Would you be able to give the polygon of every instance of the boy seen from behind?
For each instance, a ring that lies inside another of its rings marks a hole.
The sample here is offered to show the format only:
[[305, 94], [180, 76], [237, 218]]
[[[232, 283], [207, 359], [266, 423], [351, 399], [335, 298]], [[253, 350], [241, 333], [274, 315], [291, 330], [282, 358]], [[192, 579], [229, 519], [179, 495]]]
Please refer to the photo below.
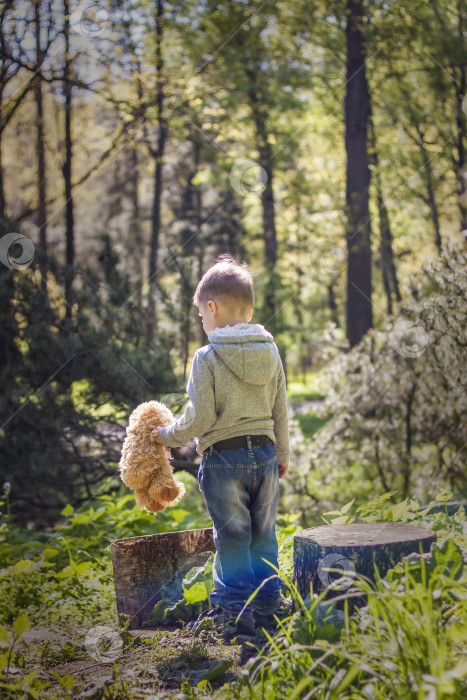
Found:
[[[285, 375], [278, 349], [271, 334], [261, 324], [250, 324], [254, 305], [253, 281], [245, 262], [240, 265], [228, 254], [223, 254], [201, 278], [192, 301], [198, 308], [209, 343], [195, 352], [187, 385], [189, 400], [183, 415], [172, 424], [159, 430], [161, 442], [170, 447], [182, 447], [195, 437], [196, 448], [202, 459], [198, 474], [198, 483], [213, 523], [213, 534], [216, 551], [213, 568], [214, 589], [211, 594], [212, 610], [203, 617], [209, 616], [226, 631], [252, 633], [256, 624], [266, 624], [278, 610], [281, 602], [280, 582], [277, 576], [266, 582], [278, 566], [278, 547], [275, 529], [279, 481], [287, 472], [289, 456], [288, 418]], [[251, 593], [263, 583], [252, 604], [245, 605]], [[191, 627], [196, 630], [203, 622], [200, 618]]]

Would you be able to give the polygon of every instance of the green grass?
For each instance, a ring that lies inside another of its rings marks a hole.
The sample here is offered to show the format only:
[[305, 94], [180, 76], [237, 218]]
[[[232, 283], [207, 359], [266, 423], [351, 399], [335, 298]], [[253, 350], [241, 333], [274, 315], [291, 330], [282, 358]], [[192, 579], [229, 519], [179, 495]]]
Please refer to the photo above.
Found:
[[295, 416], [299, 423], [301, 430], [305, 437], [312, 437], [329, 419], [328, 417], [324, 418], [320, 417], [315, 412], [309, 412], [311, 413], [305, 414], [296, 413]]
[[325, 591], [317, 595], [312, 591], [304, 602], [291, 579], [283, 578], [294, 600], [296, 612], [281, 623], [279, 631], [248, 665], [248, 670], [230, 690], [232, 695], [219, 694], [214, 697], [256, 700], [275, 700], [278, 696], [294, 700], [312, 699], [351, 700], [402, 698], [406, 700], [443, 700], [467, 697], [467, 580], [462, 550], [467, 546], [465, 513], [462, 508], [452, 517], [444, 513], [431, 514], [414, 500], [393, 504], [385, 502], [394, 494], [389, 493], [358, 507], [351, 515], [352, 501], [338, 510], [332, 524], [353, 522], [358, 519], [368, 522], [405, 522], [435, 530], [442, 541], [432, 544], [430, 552], [423, 555], [414, 553], [393, 567], [381, 579], [377, 570], [374, 582], [365, 580], [356, 573], [353, 586], [366, 594], [368, 604], [350, 615], [345, 592], [341, 594], [344, 610], [337, 610], [335, 604], [324, 606]]
[[287, 381], [287, 389], [288, 401], [291, 403], [295, 403], [307, 400], [311, 401], [324, 399], [323, 394], [317, 389], [317, 381], [319, 374], [316, 372], [310, 372], [305, 378], [288, 376]]
[[[183, 690], [184, 696], [272, 700], [276, 698], [354, 700], [390, 698], [452, 700], [467, 696], [467, 590], [462, 548], [467, 549], [466, 520], [462, 507], [453, 517], [421, 508], [415, 499], [391, 504], [392, 491], [374, 500], [357, 506], [354, 499], [326, 516], [334, 515], [330, 525], [354, 522], [402, 522], [433, 529], [442, 541], [433, 545], [427, 558], [415, 554], [387, 572], [385, 579], [365, 588], [369, 601], [360, 618], [330, 609], [327, 616], [313, 590], [308, 603], [299, 597], [291, 580], [293, 540], [298, 514], [280, 517], [278, 525], [281, 577], [297, 607], [273, 637], [264, 634], [259, 644], [247, 646], [241, 659], [239, 646], [227, 647], [211, 632], [197, 642], [182, 630], [161, 630], [151, 639], [121, 629], [122, 649], [114, 663], [111, 684], [100, 698], [134, 698], [151, 692]], [[71, 698], [81, 691], [85, 683], [109, 667], [95, 668], [85, 643], [87, 631], [98, 624], [118, 629], [108, 541], [121, 537], [197, 527], [207, 524], [196, 515], [195, 501], [202, 498], [194, 486], [183, 505], [152, 516], [136, 508], [132, 493], [119, 498], [101, 497], [85, 510], [63, 509], [64, 523], [49, 532], [26, 532], [0, 521], [0, 582], [4, 604], [0, 612], [0, 696], [7, 698]], [[69, 639], [60, 650], [45, 642], [23, 645], [21, 640], [31, 627], [59, 628]], [[91, 669], [87, 675], [74, 665], [77, 661]], [[451, 493], [437, 494], [436, 500], [450, 499]], [[221, 661], [221, 676], [212, 681]]]

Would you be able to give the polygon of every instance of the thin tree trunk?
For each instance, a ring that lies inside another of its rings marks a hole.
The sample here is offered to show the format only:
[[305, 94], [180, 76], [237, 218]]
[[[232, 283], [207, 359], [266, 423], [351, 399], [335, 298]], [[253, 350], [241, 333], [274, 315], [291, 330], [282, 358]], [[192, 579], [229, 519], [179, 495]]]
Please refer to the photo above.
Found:
[[410, 480], [411, 455], [412, 445], [412, 409], [417, 386], [416, 382], [414, 382], [410, 390], [408, 397], [405, 418], [405, 447], [406, 449], [405, 462], [403, 470], [403, 475], [402, 498], [406, 498], [409, 492]]
[[248, 67], [244, 70], [249, 83], [248, 90], [248, 96], [255, 127], [256, 145], [259, 155], [259, 164], [264, 170], [266, 174], [266, 182], [261, 197], [264, 241], [265, 278], [264, 307], [265, 321], [269, 320], [273, 335], [280, 326], [280, 320], [277, 307], [277, 288], [279, 281], [276, 268], [277, 256], [277, 241], [275, 221], [275, 208], [273, 188], [273, 158], [266, 125], [266, 115], [261, 93], [257, 83], [256, 71]]
[[[131, 250], [130, 254], [133, 261], [134, 272], [136, 279], [136, 289], [142, 289], [144, 271], [142, 265], [144, 248], [141, 230], [140, 218], [139, 181], [139, 165], [137, 148], [134, 146], [130, 148], [129, 157], [131, 172], [130, 188], [131, 216], [130, 222], [131, 240], [130, 239]], [[139, 311], [141, 311], [142, 305], [142, 298], [141, 294], [137, 294], [136, 303]]]
[[363, 10], [362, 0], [347, 0], [348, 17], [346, 31], [347, 55], [345, 110], [345, 120], [346, 126], [345, 139], [347, 159], [346, 186], [347, 225], [346, 235], [348, 253], [347, 296], [346, 316], [347, 320], [347, 337], [351, 346], [355, 346], [372, 326], [373, 321], [371, 296], [372, 292], [371, 273], [371, 229], [369, 209], [369, 194], [370, 176], [367, 140], [369, 109], [369, 91], [366, 73], [366, 52], [361, 25]]
[[46, 196], [46, 168], [44, 138], [44, 118], [43, 109], [42, 78], [40, 73], [44, 58], [44, 53], [41, 48], [40, 37], [41, 39], [41, 18], [40, 13], [42, 0], [35, 0], [35, 30], [36, 52], [36, 73], [34, 81], [34, 91], [37, 114], [36, 124], [37, 132], [37, 157], [38, 165], [37, 176], [38, 198], [38, 213], [39, 243], [43, 253], [41, 275], [41, 286], [45, 296], [47, 293], [47, 219]]
[[[203, 270], [205, 246], [202, 237], [201, 229], [203, 216], [202, 209], [203, 202], [201, 188], [197, 187], [194, 192], [195, 212], [195, 223], [197, 231], [198, 252], [197, 255], [197, 280], [199, 281], [203, 274]], [[196, 171], [199, 169], [200, 157], [200, 147], [199, 138], [192, 134], [194, 155], [194, 160]], [[201, 317], [197, 313], [198, 327], [199, 332], [198, 335], [200, 345], [203, 346], [209, 342], [208, 338], [204, 330]]]
[[335, 324], [336, 328], [340, 326], [339, 321], [337, 310], [337, 305], [336, 301], [334, 287], [335, 283], [333, 279], [327, 286], [328, 296], [328, 304], [331, 316], [331, 321]]
[[458, 185], [458, 200], [460, 212], [461, 226], [461, 232], [467, 232], [467, 188], [465, 182], [466, 169], [465, 164], [465, 150], [464, 145], [466, 138], [466, 119], [462, 107], [463, 101], [466, 95], [467, 87], [466, 71], [465, 66], [461, 65], [460, 69], [460, 84], [457, 88], [456, 101], [457, 146], [458, 155], [456, 164], [457, 168], [456, 174]]
[[417, 141], [423, 161], [423, 172], [427, 195], [427, 200], [429, 205], [431, 217], [435, 234], [435, 245], [440, 253], [442, 249], [442, 242], [440, 230], [438, 207], [436, 198], [433, 174], [429, 156], [426, 149], [424, 136], [420, 128], [419, 124], [414, 121], [412, 121], [417, 133]]
[[[0, 232], [3, 228], [3, 223], [6, 218], [6, 206], [4, 188], [3, 156], [3, 145], [2, 134], [0, 131], [0, 228]], [[2, 97], [0, 92], [0, 106]], [[1, 119], [1, 105], [0, 107], [0, 121]]]
[[[464, 146], [466, 137], [466, 120], [463, 108], [463, 102], [466, 96], [467, 82], [467, 76], [465, 64], [461, 63], [458, 67], [450, 56], [449, 63], [452, 83], [455, 91], [456, 107], [457, 158], [453, 155], [454, 164], [458, 186], [460, 216], [461, 222], [461, 232], [467, 231], [467, 209], [465, 196], [467, 189], [464, 181], [465, 169], [465, 150]], [[465, 9], [463, 3], [457, 1], [458, 21], [458, 35], [459, 43], [462, 45], [465, 35]], [[438, 4], [435, 0], [431, 0], [431, 4], [435, 13], [441, 29], [444, 35], [449, 36], [449, 29], [439, 10]]]
[[162, 52], [163, 26], [163, 0], [158, 0], [156, 18], [156, 64], [157, 86], [158, 128], [158, 146], [155, 155], [156, 164], [155, 168], [153, 205], [152, 216], [152, 228], [149, 263], [149, 295], [147, 329], [147, 343], [152, 342], [154, 336], [156, 308], [155, 302], [157, 258], [158, 254], [161, 219], [160, 209], [161, 205], [163, 165], [163, 159], [167, 134], [167, 127], [164, 115], [164, 87], [163, 76], [164, 62]]
[[370, 151], [370, 160], [374, 167], [373, 171], [375, 180], [380, 227], [380, 249], [381, 269], [384, 288], [387, 300], [387, 308], [388, 314], [393, 314], [393, 306], [392, 295], [394, 294], [398, 302], [401, 300], [401, 296], [394, 259], [392, 244], [392, 235], [387, 208], [384, 198], [381, 177], [379, 169], [379, 159], [373, 120], [371, 110], [371, 102], [369, 119], [370, 135], [371, 148]]
[[[205, 333], [201, 317], [198, 315], [199, 341], [200, 345], [202, 346], [208, 343], [209, 341], [207, 334]], [[198, 259], [198, 268], [197, 275], [199, 281], [203, 275], [204, 255], [204, 248], [201, 244], [199, 248]]]
[[71, 128], [72, 106], [71, 62], [70, 49], [70, 5], [69, 0], [64, 0], [64, 9], [65, 17], [64, 26], [65, 48], [65, 61], [63, 77], [63, 88], [65, 100], [65, 159], [63, 167], [63, 172], [65, 188], [66, 212], [66, 255], [65, 278], [65, 296], [66, 308], [65, 313], [68, 320], [72, 319], [73, 284], [75, 253], [74, 236], [74, 217], [72, 193], [72, 141]]

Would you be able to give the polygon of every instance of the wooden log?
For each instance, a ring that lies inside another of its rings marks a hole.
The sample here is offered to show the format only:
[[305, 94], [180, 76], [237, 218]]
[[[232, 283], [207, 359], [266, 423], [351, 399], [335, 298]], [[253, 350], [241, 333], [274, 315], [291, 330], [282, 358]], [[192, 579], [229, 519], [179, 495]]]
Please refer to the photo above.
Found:
[[161, 598], [161, 587], [177, 578], [182, 578], [192, 567], [204, 564], [215, 549], [213, 539], [212, 528], [197, 529], [118, 539], [110, 542], [110, 548], [116, 594], [117, 610], [120, 623], [123, 624], [125, 615], [130, 615], [130, 627], [134, 628], [140, 626]]
[[[312, 527], [294, 535], [294, 580], [301, 596], [305, 599], [310, 592], [311, 582], [314, 595], [326, 591], [325, 600], [341, 595], [349, 595], [349, 611], [367, 602], [364, 594], [352, 584], [358, 580], [356, 575], [361, 574], [374, 582], [374, 562], [382, 577], [405, 556], [414, 552], [426, 552], [430, 550], [431, 543], [436, 541], [436, 532], [425, 528], [403, 523], [388, 523], [374, 522]], [[335, 603], [337, 608], [344, 610], [344, 600], [339, 600]], [[326, 571], [331, 567], [340, 570], [336, 572]]]

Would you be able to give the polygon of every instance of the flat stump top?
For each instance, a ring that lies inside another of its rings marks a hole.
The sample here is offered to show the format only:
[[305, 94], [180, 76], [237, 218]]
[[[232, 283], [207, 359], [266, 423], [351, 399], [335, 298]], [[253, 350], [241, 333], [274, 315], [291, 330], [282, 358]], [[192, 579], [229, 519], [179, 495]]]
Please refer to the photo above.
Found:
[[376, 522], [372, 523], [354, 523], [326, 526], [318, 526], [305, 529], [294, 535], [297, 540], [310, 541], [322, 547], [344, 547], [353, 546], [360, 547], [391, 544], [392, 543], [416, 541], [434, 537], [435, 532], [426, 528], [405, 523], [395, 523]]
[[202, 545], [205, 539], [207, 543], [212, 542], [212, 528], [198, 528], [194, 529], [150, 534], [112, 540], [110, 544], [120, 548], [132, 548], [147, 544], [155, 544], [159, 543], [163, 546], [170, 544], [186, 543], [189, 548], [191, 544], [195, 548], [197, 540]]

